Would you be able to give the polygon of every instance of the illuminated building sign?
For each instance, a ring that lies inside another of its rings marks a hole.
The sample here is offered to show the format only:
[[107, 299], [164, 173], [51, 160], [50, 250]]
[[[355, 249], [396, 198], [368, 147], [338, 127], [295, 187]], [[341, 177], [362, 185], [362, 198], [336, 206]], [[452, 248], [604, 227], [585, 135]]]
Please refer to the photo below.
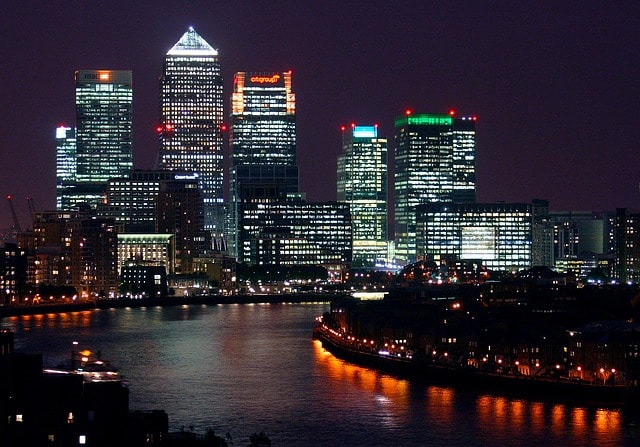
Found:
[[353, 129], [353, 138], [377, 138], [377, 126], [355, 126]]
[[251, 75], [250, 80], [252, 83], [261, 84], [274, 84], [279, 83], [281, 79], [281, 75], [276, 73], [271, 76], [258, 75], [252, 76]]
[[453, 121], [453, 117], [448, 115], [436, 114], [419, 114], [415, 115], [411, 115], [404, 117], [397, 118], [395, 121], [395, 127], [401, 127], [408, 124], [409, 125], [452, 125]]
[[177, 180], [194, 180], [198, 179], [199, 175], [196, 173], [188, 175], [182, 174], [178, 174], [174, 175], [174, 179]]

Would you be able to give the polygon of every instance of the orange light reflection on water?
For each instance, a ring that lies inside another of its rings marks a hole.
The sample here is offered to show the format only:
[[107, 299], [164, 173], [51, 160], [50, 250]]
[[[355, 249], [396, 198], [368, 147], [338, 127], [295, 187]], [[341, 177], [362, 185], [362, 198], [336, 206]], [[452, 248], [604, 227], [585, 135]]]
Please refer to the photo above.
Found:
[[84, 311], [25, 315], [8, 317], [7, 320], [13, 327], [20, 325], [26, 331], [33, 329], [45, 327], [51, 329], [71, 327], [90, 327], [94, 311], [89, 310]]
[[534, 402], [519, 400], [489, 395], [481, 395], [476, 400], [478, 426], [485, 427], [488, 432], [501, 434], [504, 439], [516, 437], [524, 431], [540, 434], [545, 432], [549, 437], [560, 439], [568, 437], [578, 440], [583, 440], [591, 437], [597, 445], [615, 445], [622, 436], [623, 423], [620, 411], [615, 409], [599, 409], [595, 410], [582, 407], [574, 407], [562, 404]]
[[[380, 420], [380, 423], [386, 426], [395, 427], [408, 423], [409, 413], [409, 382], [404, 380], [381, 374], [374, 370], [358, 366], [342, 361], [323, 349], [321, 343], [316, 340], [313, 344], [316, 363], [322, 366], [328, 376], [336, 382], [346, 382], [347, 388], [354, 384], [360, 390], [365, 392], [365, 398], [371, 400], [372, 409]], [[348, 397], [343, 393], [332, 393], [326, 398], [335, 400], [334, 405], [341, 406]], [[335, 389], [340, 389], [340, 384], [336, 383]], [[360, 397], [351, 396], [355, 399], [360, 399]]]
[[[524, 432], [534, 437], [548, 437], [556, 439], [570, 439], [580, 444], [586, 439], [594, 441], [594, 445], [619, 445], [623, 437], [623, 424], [621, 412], [615, 409], [593, 409], [549, 402], [539, 402], [485, 394], [476, 397], [476, 421], [466, 421], [481, 429], [480, 433], [486, 434], [486, 442], [492, 441], [506, 443], [522, 438]], [[411, 382], [383, 375], [373, 370], [351, 364], [338, 359], [323, 349], [320, 341], [314, 341], [314, 353], [316, 362], [324, 368], [324, 373], [336, 382], [346, 382], [345, 387], [338, 383], [334, 386], [343, 392], [326, 397], [336, 400], [335, 405], [339, 405], [352, 385], [375, 396], [378, 414], [382, 424], [398, 426], [410, 420], [410, 395]], [[425, 389], [425, 408], [431, 422], [447, 426], [454, 426], [458, 423], [454, 420], [459, 411], [456, 407], [456, 389], [428, 386]]]

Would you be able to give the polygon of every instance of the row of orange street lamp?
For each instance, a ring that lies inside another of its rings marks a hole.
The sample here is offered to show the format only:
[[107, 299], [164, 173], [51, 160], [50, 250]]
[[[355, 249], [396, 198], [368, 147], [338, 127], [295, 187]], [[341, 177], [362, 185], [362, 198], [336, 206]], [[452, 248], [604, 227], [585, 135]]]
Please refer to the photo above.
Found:
[[[356, 336], [347, 335], [346, 340], [351, 343], [362, 343], [363, 346], [369, 346], [373, 347], [376, 344], [374, 340], [364, 338], [361, 340], [355, 337]], [[603, 384], [606, 384], [607, 379], [612, 378], [612, 384], [617, 370], [614, 368], [606, 369], [608, 368], [601, 367], [599, 371], [603, 378]], [[393, 343], [385, 342], [384, 344], [385, 352], [390, 353], [389, 349], [394, 350], [397, 348], [402, 351], [405, 351], [405, 346], [401, 343]], [[325, 325], [322, 326], [335, 336], [342, 338], [345, 334], [339, 332], [329, 328]], [[575, 369], [580, 375], [580, 379], [583, 379], [583, 368], [578, 365]], [[482, 363], [487, 363], [490, 358], [486, 355], [482, 357]], [[512, 364], [518, 368], [521, 364], [519, 360], [515, 360]], [[501, 357], [495, 361], [500, 365], [503, 365], [504, 361]], [[558, 371], [563, 367], [559, 364], [555, 364], [555, 369]], [[438, 353], [438, 350], [433, 350], [431, 354], [435, 357]], [[441, 354], [444, 358], [448, 358], [448, 352], [444, 352]], [[535, 366], [536, 368], [540, 368], [540, 363], [536, 361]]]

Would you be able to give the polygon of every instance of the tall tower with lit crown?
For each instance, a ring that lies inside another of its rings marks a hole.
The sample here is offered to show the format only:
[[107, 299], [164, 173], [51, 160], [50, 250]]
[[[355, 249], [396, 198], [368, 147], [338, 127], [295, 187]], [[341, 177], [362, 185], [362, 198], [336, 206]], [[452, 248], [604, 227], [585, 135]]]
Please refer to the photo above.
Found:
[[416, 205], [439, 202], [468, 203], [475, 203], [475, 127], [476, 117], [457, 117], [454, 110], [448, 114], [413, 114], [409, 112], [395, 120], [395, 176], [394, 180], [395, 194], [395, 251], [398, 262], [403, 263], [414, 262], [416, 257]]
[[266, 191], [275, 188], [280, 189], [285, 195], [298, 193], [298, 169], [296, 159], [296, 113], [295, 94], [292, 88], [292, 71], [285, 72], [239, 72], [235, 73], [230, 132], [230, 144], [232, 152], [230, 180], [230, 232], [229, 245], [232, 253], [238, 255], [241, 243], [239, 221], [242, 204], [255, 200], [264, 201], [267, 197], [247, 196], [247, 192]]
[[339, 155], [337, 162], [337, 199], [350, 205], [353, 241], [353, 267], [370, 267], [386, 261], [387, 249], [387, 139], [378, 138], [378, 126], [359, 126], [353, 125], [349, 128], [342, 126], [343, 143], [343, 153]]
[[160, 83], [160, 122], [157, 128], [160, 144], [158, 167], [167, 170], [196, 173], [199, 178], [199, 185], [204, 201], [204, 227], [215, 235], [221, 235], [224, 221], [223, 186], [223, 82], [218, 52], [197, 33], [191, 26], [175, 45], [166, 54], [163, 72]]
[[132, 72], [128, 70], [77, 70], [75, 74], [76, 130], [75, 147], [75, 157], [69, 158], [73, 151], [72, 135], [66, 131], [64, 138], [62, 129], [57, 130], [58, 155], [66, 159], [65, 163], [72, 161], [61, 171], [63, 165], [58, 164], [58, 174], [64, 177], [58, 179], [62, 188], [58, 190], [57, 206], [61, 209], [68, 210], [83, 202], [95, 208], [102, 201], [106, 184], [110, 178], [128, 176], [133, 166], [132, 119], [133, 92], [132, 87]]

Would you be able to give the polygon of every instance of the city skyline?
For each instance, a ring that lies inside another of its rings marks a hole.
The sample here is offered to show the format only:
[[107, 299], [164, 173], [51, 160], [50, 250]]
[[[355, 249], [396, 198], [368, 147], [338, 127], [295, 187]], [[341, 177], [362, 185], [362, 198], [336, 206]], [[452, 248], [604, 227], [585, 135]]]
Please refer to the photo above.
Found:
[[[163, 58], [179, 36], [192, 25], [221, 55], [224, 83], [224, 121], [229, 122], [232, 73], [244, 70], [293, 70], [298, 98], [298, 157], [300, 168], [300, 188], [312, 200], [335, 200], [335, 165], [341, 149], [340, 124], [376, 123], [393, 151], [393, 119], [408, 108], [418, 112], [443, 113], [454, 107], [461, 114], [477, 114], [477, 201], [549, 199], [551, 208], [602, 211], [621, 207], [638, 208], [638, 176], [633, 169], [640, 157], [634, 144], [638, 139], [638, 58], [630, 50], [638, 39], [638, 11], [634, 3], [568, 2], [538, 10], [505, 2], [486, 5], [461, 3], [440, 7], [414, 2], [373, 2], [366, 8], [336, 2], [309, 6], [286, 1], [268, 7], [245, 1], [192, 6], [161, 2], [152, 9], [117, 1], [105, 4], [53, 1], [43, 5], [29, 1], [10, 6], [0, 20], [0, 50], [7, 67], [0, 75], [5, 92], [2, 124], [5, 171], [0, 180], [0, 193], [13, 196], [23, 227], [29, 227], [25, 196], [33, 196], [37, 210], [55, 209], [55, 129], [62, 124], [74, 127], [73, 72], [79, 69], [132, 69], [134, 80], [134, 168], [152, 169], [157, 156], [158, 88]], [[7, 205], [0, 214], [0, 229], [13, 225]], [[29, 89], [21, 88], [29, 78]]]

